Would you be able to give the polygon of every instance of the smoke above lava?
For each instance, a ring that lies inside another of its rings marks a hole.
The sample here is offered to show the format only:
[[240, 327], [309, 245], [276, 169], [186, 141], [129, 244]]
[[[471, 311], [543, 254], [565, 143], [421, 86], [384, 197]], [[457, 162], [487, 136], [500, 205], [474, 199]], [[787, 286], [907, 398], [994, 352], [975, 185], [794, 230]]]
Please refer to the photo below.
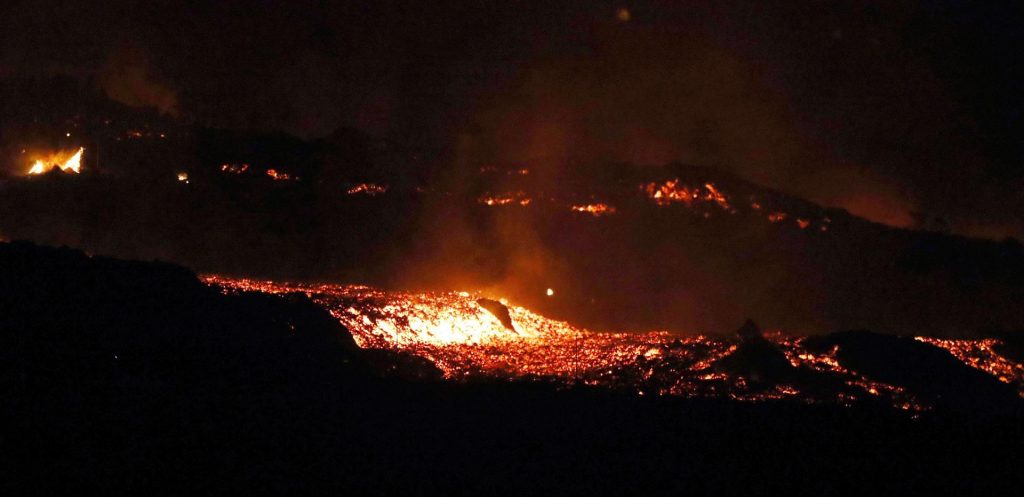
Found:
[[604, 162], [623, 162], [655, 166], [674, 162], [715, 167], [772, 188], [794, 194], [827, 206], [836, 206], [873, 221], [898, 227], [912, 227], [917, 204], [895, 181], [836, 156], [801, 129], [786, 95], [763, 80], [752, 63], [698, 34], [670, 33], [632, 37], [613, 33], [597, 36], [587, 56], [572, 55], [527, 63], [520, 77], [507, 81], [476, 109], [458, 138], [462, 163], [527, 164], [541, 176], [558, 177], [560, 169], [584, 167]]
[[1021, 235], [1024, 204], [1015, 126], [1016, 60], [1007, 59], [1004, 40], [1020, 35], [984, 28], [979, 22], [1007, 17], [1000, 9], [977, 6], [942, 7], [908, 1], [853, 9], [827, 5], [808, 7], [750, 2], [697, 5], [642, 2], [585, 4], [375, 5], [357, 9], [340, 2], [316, 6], [267, 5], [239, 17], [232, 5], [206, 4], [182, 8], [140, 3], [125, 14], [115, 6], [47, 10], [47, 16], [32, 15], [33, 9], [12, 12], [12, 24], [25, 27], [5, 34], [3, 71], [11, 76], [58, 72], [95, 75], [107, 95], [121, 102], [189, 115], [211, 126], [283, 130], [309, 137], [323, 136], [342, 126], [357, 127], [394, 142], [427, 149], [449, 149], [470, 169], [491, 161], [529, 161], [538, 172], [613, 160], [655, 165], [676, 161], [728, 170], [749, 180], [890, 225], [933, 228], [985, 236]]
[[178, 94], [153, 74], [153, 69], [146, 51], [134, 45], [123, 45], [115, 50], [99, 72], [97, 82], [110, 99], [134, 107], [146, 107], [155, 109], [164, 114], [178, 116]]

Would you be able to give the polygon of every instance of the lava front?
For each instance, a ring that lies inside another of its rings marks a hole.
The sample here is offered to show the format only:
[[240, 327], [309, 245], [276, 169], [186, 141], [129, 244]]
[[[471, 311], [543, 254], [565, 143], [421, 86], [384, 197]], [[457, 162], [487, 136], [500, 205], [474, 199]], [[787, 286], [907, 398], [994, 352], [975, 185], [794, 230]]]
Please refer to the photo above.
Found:
[[[825, 375], [837, 386], [826, 391], [802, 389], [801, 385], [782, 382], [767, 383], [719, 368], [717, 362], [733, 353], [739, 345], [738, 339], [703, 336], [681, 336], [662, 331], [636, 332], [594, 332], [536, 314], [528, 309], [502, 301], [511, 319], [511, 327], [482, 305], [483, 294], [466, 292], [435, 292], [413, 293], [390, 291], [355, 285], [309, 285], [208, 276], [203, 280], [227, 293], [249, 291], [272, 293], [302, 292], [331, 312], [352, 334], [359, 347], [406, 351], [432, 361], [451, 380], [479, 378], [541, 379], [569, 386], [582, 385], [634, 392], [640, 395], [669, 395], [687, 397], [720, 397], [746, 401], [760, 401], [786, 398], [809, 403], [829, 402], [846, 405], [860, 401], [882, 402], [914, 413], [930, 407], [897, 386], [873, 381], [841, 365], [834, 357], [835, 351], [813, 353], [803, 346], [804, 339], [773, 331], [763, 336], [784, 354], [795, 369]], [[956, 342], [955, 355], [967, 364], [1000, 377], [1003, 382], [1024, 383], [1024, 370], [991, 351], [991, 343], [980, 341], [976, 344]]]

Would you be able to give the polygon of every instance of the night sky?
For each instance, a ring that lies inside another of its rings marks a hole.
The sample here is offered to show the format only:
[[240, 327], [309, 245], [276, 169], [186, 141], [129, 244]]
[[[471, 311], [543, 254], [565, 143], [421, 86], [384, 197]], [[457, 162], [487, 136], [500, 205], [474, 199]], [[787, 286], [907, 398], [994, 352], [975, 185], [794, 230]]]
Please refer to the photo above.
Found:
[[540, 168], [613, 161], [659, 164], [675, 161], [724, 168], [759, 183], [896, 226], [949, 227], [953, 232], [997, 238], [1024, 235], [1024, 176], [1020, 127], [1021, 12], [979, 2], [780, 2], [513, 2], [184, 2], [112, 0], [98, 4], [36, 0], [7, 2], [0, 9], [0, 78], [71, 75], [130, 105], [154, 107], [185, 120], [222, 127], [284, 131], [304, 137], [320, 137], [344, 125], [411, 146], [450, 151], [453, 167], [484, 162], [525, 162]]

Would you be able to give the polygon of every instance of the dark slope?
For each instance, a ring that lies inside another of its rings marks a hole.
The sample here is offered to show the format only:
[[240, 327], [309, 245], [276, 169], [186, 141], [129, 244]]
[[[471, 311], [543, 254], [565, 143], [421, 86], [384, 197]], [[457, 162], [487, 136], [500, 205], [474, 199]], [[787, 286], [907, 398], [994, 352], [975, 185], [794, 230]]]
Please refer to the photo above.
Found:
[[[348, 157], [344, 148], [308, 143], [298, 180], [275, 181], [254, 167], [243, 174], [222, 173], [218, 164], [234, 151], [256, 153], [231, 137], [216, 156], [190, 175], [188, 184], [176, 180], [174, 164], [157, 167], [166, 173], [146, 178], [86, 171], [76, 177], [59, 173], [0, 184], [0, 236], [79, 248], [116, 257], [169, 260], [206, 272], [287, 280], [332, 281], [435, 290], [487, 288], [547, 315], [597, 329], [667, 329], [688, 333], [726, 333], [748, 316], [769, 328], [807, 334], [836, 329], [870, 329], [907, 335], [974, 336], [1024, 328], [1024, 247], [1014, 240], [997, 242], [889, 228], [818, 206], [706, 169], [674, 165], [658, 168], [617, 165], [584, 168], [587, 174], [537, 178], [486, 171], [411, 186], [417, 174], [363, 165], [363, 151]], [[695, 188], [709, 182], [728, 195], [731, 211], [711, 203], [656, 205], [639, 186], [673, 179]], [[527, 205], [487, 206], [478, 201], [486, 195], [521, 191], [533, 200]], [[349, 186], [370, 176], [392, 188], [379, 195], [345, 194]], [[603, 201], [617, 208], [615, 214], [596, 217], [570, 207]], [[784, 220], [770, 222], [772, 213], [786, 213]], [[555, 299], [545, 296], [546, 288], [556, 289]], [[285, 150], [303, 146], [290, 141]]]
[[[166, 264], [126, 262], [26, 244], [0, 244], [0, 319], [3, 413], [0, 482], [9, 495], [86, 493], [177, 494], [299, 493], [468, 495], [633, 494], [854, 494], [923, 491], [938, 494], [977, 494], [1021, 487], [1021, 422], [1014, 417], [980, 420], [937, 411], [914, 421], [890, 409], [817, 407], [793, 403], [756, 404], [640, 398], [595, 391], [559, 391], [541, 384], [453, 384], [398, 379], [381, 379], [369, 371], [345, 330], [303, 297], [225, 296], [198, 283], [188, 271]], [[399, 359], [392, 372], [411, 365]]]
[[[123, 258], [168, 260], [204, 272], [287, 280], [358, 282], [391, 287], [472, 290], [486, 288], [545, 314], [596, 329], [668, 329], [688, 333], [727, 333], [747, 316], [769, 328], [804, 334], [839, 329], [869, 329], [906, 335], [975, 336], [1024, 328], [1024, 246], [1013, 240], [997, 242], [886, 227], [765, 188], [713, 168], [671, 164], [655, 167], [595, 162], [561, 164], [476, 164], [451, 151], [417, 150], [344, 128], [322, 139], [306, 141], [278, 133], [212, 129], [120, 105], [69, 80], [8, 80], [0, 84], [0, 107], [7, 112], [0, 133], [0, 239], [23, 239]], [[85, 146], [82, 175], [53, 174], [25, 179], [33, 153], [73, 149]], [[644, 190], [678, 180], [678, 185], [701, 191], [708, 183], [725, 196], [729, 207], [709, 201], [657, 205]], [[604, 202], [617, 210], [600, 218], [571, 208]], [[481, 198], [521, 195], [531, 202], [489, 206]], [[369, 181], [387, 190], [348, 194], [352, 186]], [[556, 298], [545, 296], [547, 287], [556, 289]]]

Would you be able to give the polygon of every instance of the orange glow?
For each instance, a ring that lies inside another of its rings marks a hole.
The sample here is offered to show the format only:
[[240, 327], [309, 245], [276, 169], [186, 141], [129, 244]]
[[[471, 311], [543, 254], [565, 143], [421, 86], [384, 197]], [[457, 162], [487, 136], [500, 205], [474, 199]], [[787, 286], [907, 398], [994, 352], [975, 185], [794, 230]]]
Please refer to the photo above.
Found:
[[587, 213], [597, 217], [614, 214], [616, 213], [615, 207], [602, 203], [593, 204], [575, 205], [571, 207], [572, 211]]
[[275, 169], [268, 169], [266, 172], [267, 175], [276, 181], [285, 181], [293, 179], [293, 177], [287, 173], [279, 172]]
[[491, 206], [500, 206], [509, 205], [514, 203], [522, 206], [526, 206], [530, 204], [532, 199], [526, 195], [526, 193], [522, 191], [517, 191], [519, 192], [495, 195], [487, 195], [481, 196], [478, 200], [479, 203]]
[[389, 188], [387, 185], [381, 185], [373, 183], [361, 183], [350, 188], [345, 192], [349, 195], [363, 194], [371, 196], [379, 195], [387, 192]]
[[1001, 345], [1001, 340], [991, 339], [978, 340], [952, 339], [942, 339], [926, 337], [916, 337], [917, 340], [926, 343], [945, 349], [958, 359], [970, 366], [985, 372], [994, 376], [1002, 382], [1016, 385], [1021, 396], [1024, 397], [1024, 365], [1011, 362], [994, 351], [994, 347]]
[[665, 206], [675, 203], [683, 203], [688, 206], [692, 206], [698, 203], [709, 203], [717, 206], [725, 210], [733, 211], [726, 196], [722, 193], [711, 183], [706, 183], [701, 187], [689, 187], [681, 183], [679, 179], [673, 179], [661, 184], [649, 183], [641, 188], [658, 206]]
[[221, 165], [221, 171], [226, 173], [235, 174], [241, 174], [245, 172], [249, 169], [250, 165], [246, 163], [240, 164], [226, 163]]
[[[437, 292], [417, 293], [389, 292], [364, 286], [344, 285], [287, 285], [264, 281], [205, 276], [204, 281], [227, 292], [258, 291], [273, 293], [303, 292], [337, 318], [352, 334], [359, 347], [406, 351], [432, 361], [449, 379], [465, 379], [477, 377], [518, 378], [538, 377], [570, 385], [582, 385], [632, 391], [638, 394], [692, 397], [718, 396], [744, 401], [759, 401], [794, 398], [807, 403], [824, 402], [847, 405], [863, 399], [880, 398], [897, 409], [918, 412], [930, 408], [900, 387], [870, 380], [837, 361], [838, 347], [824, 353], [813, 353], [803, 346], [804, 339], [768, 331], [764, 337], [783, 352], [793, 367], [832, 375], [840, 380], [841, 389], [831, 393], [801, 391], [797, 385], [779, 384], [766, 389], [753, 386], [751, 380], [716, 369], [716, 362], [738, 350], [736, 339], [676, 335], [661, 331], [615, 333], [591, 331], [542, 316], [500, 298], [507, 307], [515, 330], [502, 325], [501, 321], [477, 302], [483, 295], [478, 292]], [[1010, 362], [993, 351], [996, 340], [943, 341], [927, 338], [917, 339], [949, 349], [961, 360], [1020, 388], [1024, 383], [1024, 366]]]
[[770, 222], [777, 223], [784, 220], [789, 216], [783, 212], [774, 212], [767, 215]]
[[912, 213], [914, 209], [913, 204], [902, 194], [879, 187], [877, 190], [862, 192], [846, 196], [827, 203], [832, 203], [857, 216], [876, 222], [896, 227], [906, 228], [914, 225], [915, 221]]
[[810, 221], [805, 219], [797, 219], [796, 222], [798, 226], [802, 229], [806, 229], [810, 225]]
[[68, 172], [80, 173], [81, 165], [81, 159], [84, 152], [84, 147], [80, 147], [74, 152], [60, 152], [52, 154], [44, 158], [37, 158], [33, 163], [28, 172], [29, 175], [35, 175], [42, 174], [57, 166], [61, 171]]
[[176, 175], [177, 180], [180, 182], [188, 183], [189, 182], [189, 178], [188, 174], [184, 172], [181, 172]]

